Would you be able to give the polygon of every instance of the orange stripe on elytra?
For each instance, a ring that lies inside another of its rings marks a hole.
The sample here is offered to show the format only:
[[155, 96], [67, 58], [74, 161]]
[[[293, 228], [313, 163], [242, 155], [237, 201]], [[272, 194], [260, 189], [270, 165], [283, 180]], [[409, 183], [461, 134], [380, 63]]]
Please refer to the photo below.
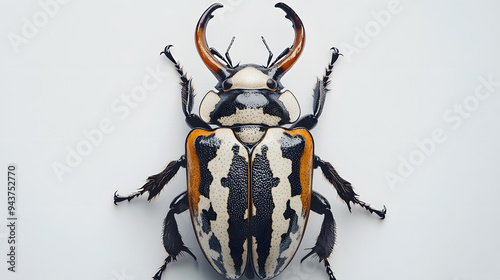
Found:
[[302, 189], [301, 199], [303, 208], [303, 214], [307, 212], [310, 208], [310, 202], [312, 190], [312, 182], [313, 160], [313, 155], [314, 151], [313, 146], [313, 140], [310, 134], [307, 130], [302, 129], [288, 130], [287, 133], [293, 136], [300, 135], [305, 138], [305, 147], [303, 153], [301, 157], [300, 172], [300, 178]]
[[186, 142], [186, 157], [187, 163], [186, 167], [187, 171], [187, 187], [189, 204], [193, 215], [198, 215], [198, 205], [200, 200], [200, 196], [199, 189], [201, 179], [200, 172], [199, 159], [197, 153], [195, 149], [195, 141], [198, 137], [203, 136], [208, 136], [216, 132], [211, 131], [199, 130], [199, 129], [191, 132], [188, 136]]

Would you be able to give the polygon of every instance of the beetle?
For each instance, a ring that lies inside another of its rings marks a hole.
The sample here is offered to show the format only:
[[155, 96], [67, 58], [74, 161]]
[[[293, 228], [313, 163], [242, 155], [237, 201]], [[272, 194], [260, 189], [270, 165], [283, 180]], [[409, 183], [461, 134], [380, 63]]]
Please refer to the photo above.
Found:
[[295, 63], [304, 49], [305, 39], [305, 29], [301, 20], [291, 8], [282, 2], [274, 6], [283, 10], [293, 26], [295, 37], [292, 47], [286, 48], [274, 61], [272, 52], [262, 36], [262, 40], [269, 53], [266, 65], [248, 64], [234, 66], [229, 54], [234, 36], [224, 56], [215, 49], [208, 46], [205, 31], [214, 11], [224, 6], [217, 3], [210, 6], [201, 16], [195, 29], [195, 43], [202, 60], [218, 81], [215, 87], [216, 91], [209, 91], [200, 104], [199, 115], [192, 113], [194, 92], [191, 80], [171, 53], [171, 45], [166, 46], [163, 53], [173, 64], [180, 77], [181, 85], [182, 108], [186, 122], [191, 129], [185, 143], [185, 153], [177, 160], [171, 161], [163, 171], [148, 178], [146, 183], [134, 193], [124, 196], [114, 194], [114, 204], [148, 193], [148, 201], [157, 196], [165, 185], [172, 179], [182, 166], [187, 169], [187, 190], [173, 200], [164, 222], [163, 233], [163, 244], [168, 255], [153, 278], [159, 280], [169, 263], [174, 261], [184, 252], [196, 258], [183, 242], [174, 216], [189, 210], [196, 237], [207, 260], [218, 273], [228, 279], [236, 279], [245, 274], [251, 278], [256, 274], [260, 279], [270, 279], [281, 273], [293, 258], [301, 242], [310, 211], [324, 216], [317, 242], [301, 261], [314, 254], [323, 262], [330, 280], [335, 279], [328, 260], [335, 242], [335, 222], [327, 199], [311, 189], [313, 169], [319, 168], [351, 212], [351, 203], [356, 204], [384, 219], [386, 214], [386, 207], [379, 211], [359, 199], [351, 184], [340, 176], [329, 162], [323, 160], [314, 153], [314, 141], [309, 131], [315, 127], [322, 112], [334, 64], [341, 55], [336, 47], [331, 49], [331, 58], [322, 79], [317, 79], [313, 92], [313, 112], [300, 118], [300, 106], [294, 95], [281, 84], [281, 78]]

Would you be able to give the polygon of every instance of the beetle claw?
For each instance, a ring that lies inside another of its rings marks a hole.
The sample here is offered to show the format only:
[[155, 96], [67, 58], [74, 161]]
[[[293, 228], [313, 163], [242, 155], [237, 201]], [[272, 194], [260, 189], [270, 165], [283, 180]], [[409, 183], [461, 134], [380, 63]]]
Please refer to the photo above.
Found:
[[117, 192], [116, 190], [113, 197], [114, 201], [114, 204], [117, 205], [117, 199], [118, 197]]
[[114, 195], [113, 199], [114, 197], [114, 203], [116, 206], [118, 202], [121, 202], [128, 199], [129, 202], [131, 200], [126, 197], [123, 197], [117, 194], [117, 191], [115, 191]]
[[329, 50], [332, 50], [334, 54], [342, 55], [343, 57], [343, 54], [341, 54], [339, 49], [337, 47], [333, 47]]
[[161, 53], [160, 51], [160, 55], [164, 54], [169, 60], [175, 64], [177, 64], [177, 63], [172, 55], [170, 51], [170, 48], [174, 46], [172, 45], [167, 45]]
[[126, 196], [124, 197], [117, 194], [117, 191], [115, 191], [114, 196], [114, 204], [117, 205], [117, 203], [127, 200], [129, 202], [134, 198], [140, 195], [141, 194], [140, 192], [132, 194], [133, 195]]
[[385, 216], [387, 212], [387, 209], [385, 205], [384, 205], [382, 210], [375, 210], [375, 212], [380, 218], [381, 219], [385, 219]]

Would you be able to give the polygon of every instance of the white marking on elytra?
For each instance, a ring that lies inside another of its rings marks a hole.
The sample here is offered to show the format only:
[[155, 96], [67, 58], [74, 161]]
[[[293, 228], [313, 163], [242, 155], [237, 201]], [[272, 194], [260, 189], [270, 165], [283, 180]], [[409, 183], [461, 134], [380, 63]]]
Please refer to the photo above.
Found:
[[[220, 275], [223, 272], [215, 265], [214, 260], [220, 259], [221, 254], [214, 250], [210, 249], [209, 239], [214, 235], [213, 230], [206, 234], [201, 228], [203, 224], [202, 215], [197, 215], [196, 218], [197, 226], [199, 230], [198, 234], [200, 246], [203, 250], [212, 266]], [[200, 200], [198, 206], [200, 210], [208, 210], [210, 207], [210, 200], [204, 196], [200, 195]]]
[[[222, 255], [223, 263], [225, 269], [228, 277], [235, 276], [236, 272], [234, 262], [230, 254], [228, 229], [229, 227], [229, 214], [227, 210], [227, 206], [229, 194], [229, 189], [221, 185], [221, 179], [228, 176], [232, 161], [227, 159], [233, 159], [233, 153], [232, 148], [237, 141], [232, 131], [228, 129], [223, 128], [216, 130], [215, 137], [222, 140], [215, 158], [210, 161], [207, 166], [213, 178], [213, 180], [209, 188], [209, 192], [210, 200], [200, 195], [199, 209], [209, 209], [211, 203], [213, 209], [217, 216], [216, 220], [211, 221], [211, 230], [210, 234], [203, 237], [201, 243], [203, 243], [202, 248], [208, 252], [206, 255], [216, 261], [220, 255]], [[221, 254], [209, 249], [210, 247], [208, 241], [213, 234], [219, 240], [221, 247]], [[243, 145], [239, 144], [239, 150], [238, 154], [243, 157], [248, 161], [248, 155]], [[247, 248], [244, 244], [243, 251], [243, 260], [246, 260]], [[235, 139], [232, 141], [227, 141], [227, 139]], [[218, 270], [216, 265], [211, 265]], [[246, 262], [241, 268], [244, 269]]]
[[[305, 224], [305, 218], [302, 214], [302, 202], [300, 196], [291, 197], [291, 186], [288, 177], [292, 172], [292, 163], [290, 159], [284, 158], [281, 150], [281, 146], [278, 140], [283, 134], [284, 130], [280, 128], [272, 128], [268, 130], [262, 142], [257, 145], [252, 156], [254, 160], [256, 154], [262, 154], [262, 145], [268, 146], [267, 156], [273, 176], [280, 178], [280, 183], [271, 190], [274, 206], [272, 217], [272, 229], [271, 244], [268, 258], [266, 259], [265, 270], [268, 276], [273, 276], [278, 265], [278, 259], [282, 257], [286, 259], [283, 265], [279, 268], [278, 273], [282, 271], [291, 260], [299, 245]], [[290, 222], [290, 219], [285, 219], [283, 215], [286, 210], [288, 200], [290, 200], [290, 208], [294, 210], [297, 214], [298, 218], [297, 224], [299, 228], [297, 233], [290, 233], [291, 243], [288, 249], [280, 253], [281, 236], [287, 233]], [[252, 244], [254, 252], [253, 258], [256, 271], [259, 271], [256, 250], [257, 246], [255, 238], [252, 238]]]
[[245, 109], [239, 110], [241, 109], [236, 108], [236, 113], [229, 116], [220, 117], [218, 120], [223, 126], [229, 126], [237, 124], [263, 124], [271, 126], [277, 126], [281, 119], [280, 117], [271, 115], [264, 113], [263, 108], [253, 109]]
[[201, 102], [199, 111], [200, 113], [200, 117], [206, 122], [210, 122], [210, 113], [215, 110], [215, 108], [216, 104], [220, 101], [220, 97], [214, 92], [213, 91], [209, 91], [205, 96]]
[[297, 100], [293, 94], [289, 91], [287, 90], [280, 95], [279, 99], [284, 105], [289, 114], [290, 122], [291, 123], [295, 122], [299, 117], [300, 115], [300, 106]]
[[233, 85], [230, 89], [268, 89], [267, 82], [269, 78], [266, 74], [253, 67], [249, 66], [249, 67], [244, 68], [238, 72], [231, 78]]

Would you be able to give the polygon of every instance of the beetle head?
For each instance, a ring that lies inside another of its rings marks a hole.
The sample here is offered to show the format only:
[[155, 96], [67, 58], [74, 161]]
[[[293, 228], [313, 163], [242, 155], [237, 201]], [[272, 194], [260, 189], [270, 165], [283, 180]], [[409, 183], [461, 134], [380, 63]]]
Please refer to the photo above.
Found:
[[217, 9], [224, 6], [220, 4], [214, 4], [207, 9], [201, 17], [196, 27], [195, 40], [198, 51], [205, 64], [218, 80], [216, 87], [218, 92], [209, 91], [200, 105], [200, 114], [203, 120], [209, 123], [225, 126], [230, 126], [243, 124], [259, 124], [271, 126], [275, 126], [295, 122], [300, 115], [300, 108], [298, 102], [290, 91], [284, 91], [280, 79], [293, 65], [297, 60], [303, 49], [305, 41], [305, 32], [304, 27], [299, 17], [290, 7], [283, 3], [274, 5], [286, 12], [286, 17], [291, 20], [295, 31], [295, 39], [293, 45], [285, 50], [271, 64], [272, 56], [271, 51], [266, 66], [253, 64], [238, 65], [233, 66], [227, 51], [225, 58], [214, 49], [209, 47], [206, 40], [205, 30], [209, 20], [213, 17], [212, 13]]

